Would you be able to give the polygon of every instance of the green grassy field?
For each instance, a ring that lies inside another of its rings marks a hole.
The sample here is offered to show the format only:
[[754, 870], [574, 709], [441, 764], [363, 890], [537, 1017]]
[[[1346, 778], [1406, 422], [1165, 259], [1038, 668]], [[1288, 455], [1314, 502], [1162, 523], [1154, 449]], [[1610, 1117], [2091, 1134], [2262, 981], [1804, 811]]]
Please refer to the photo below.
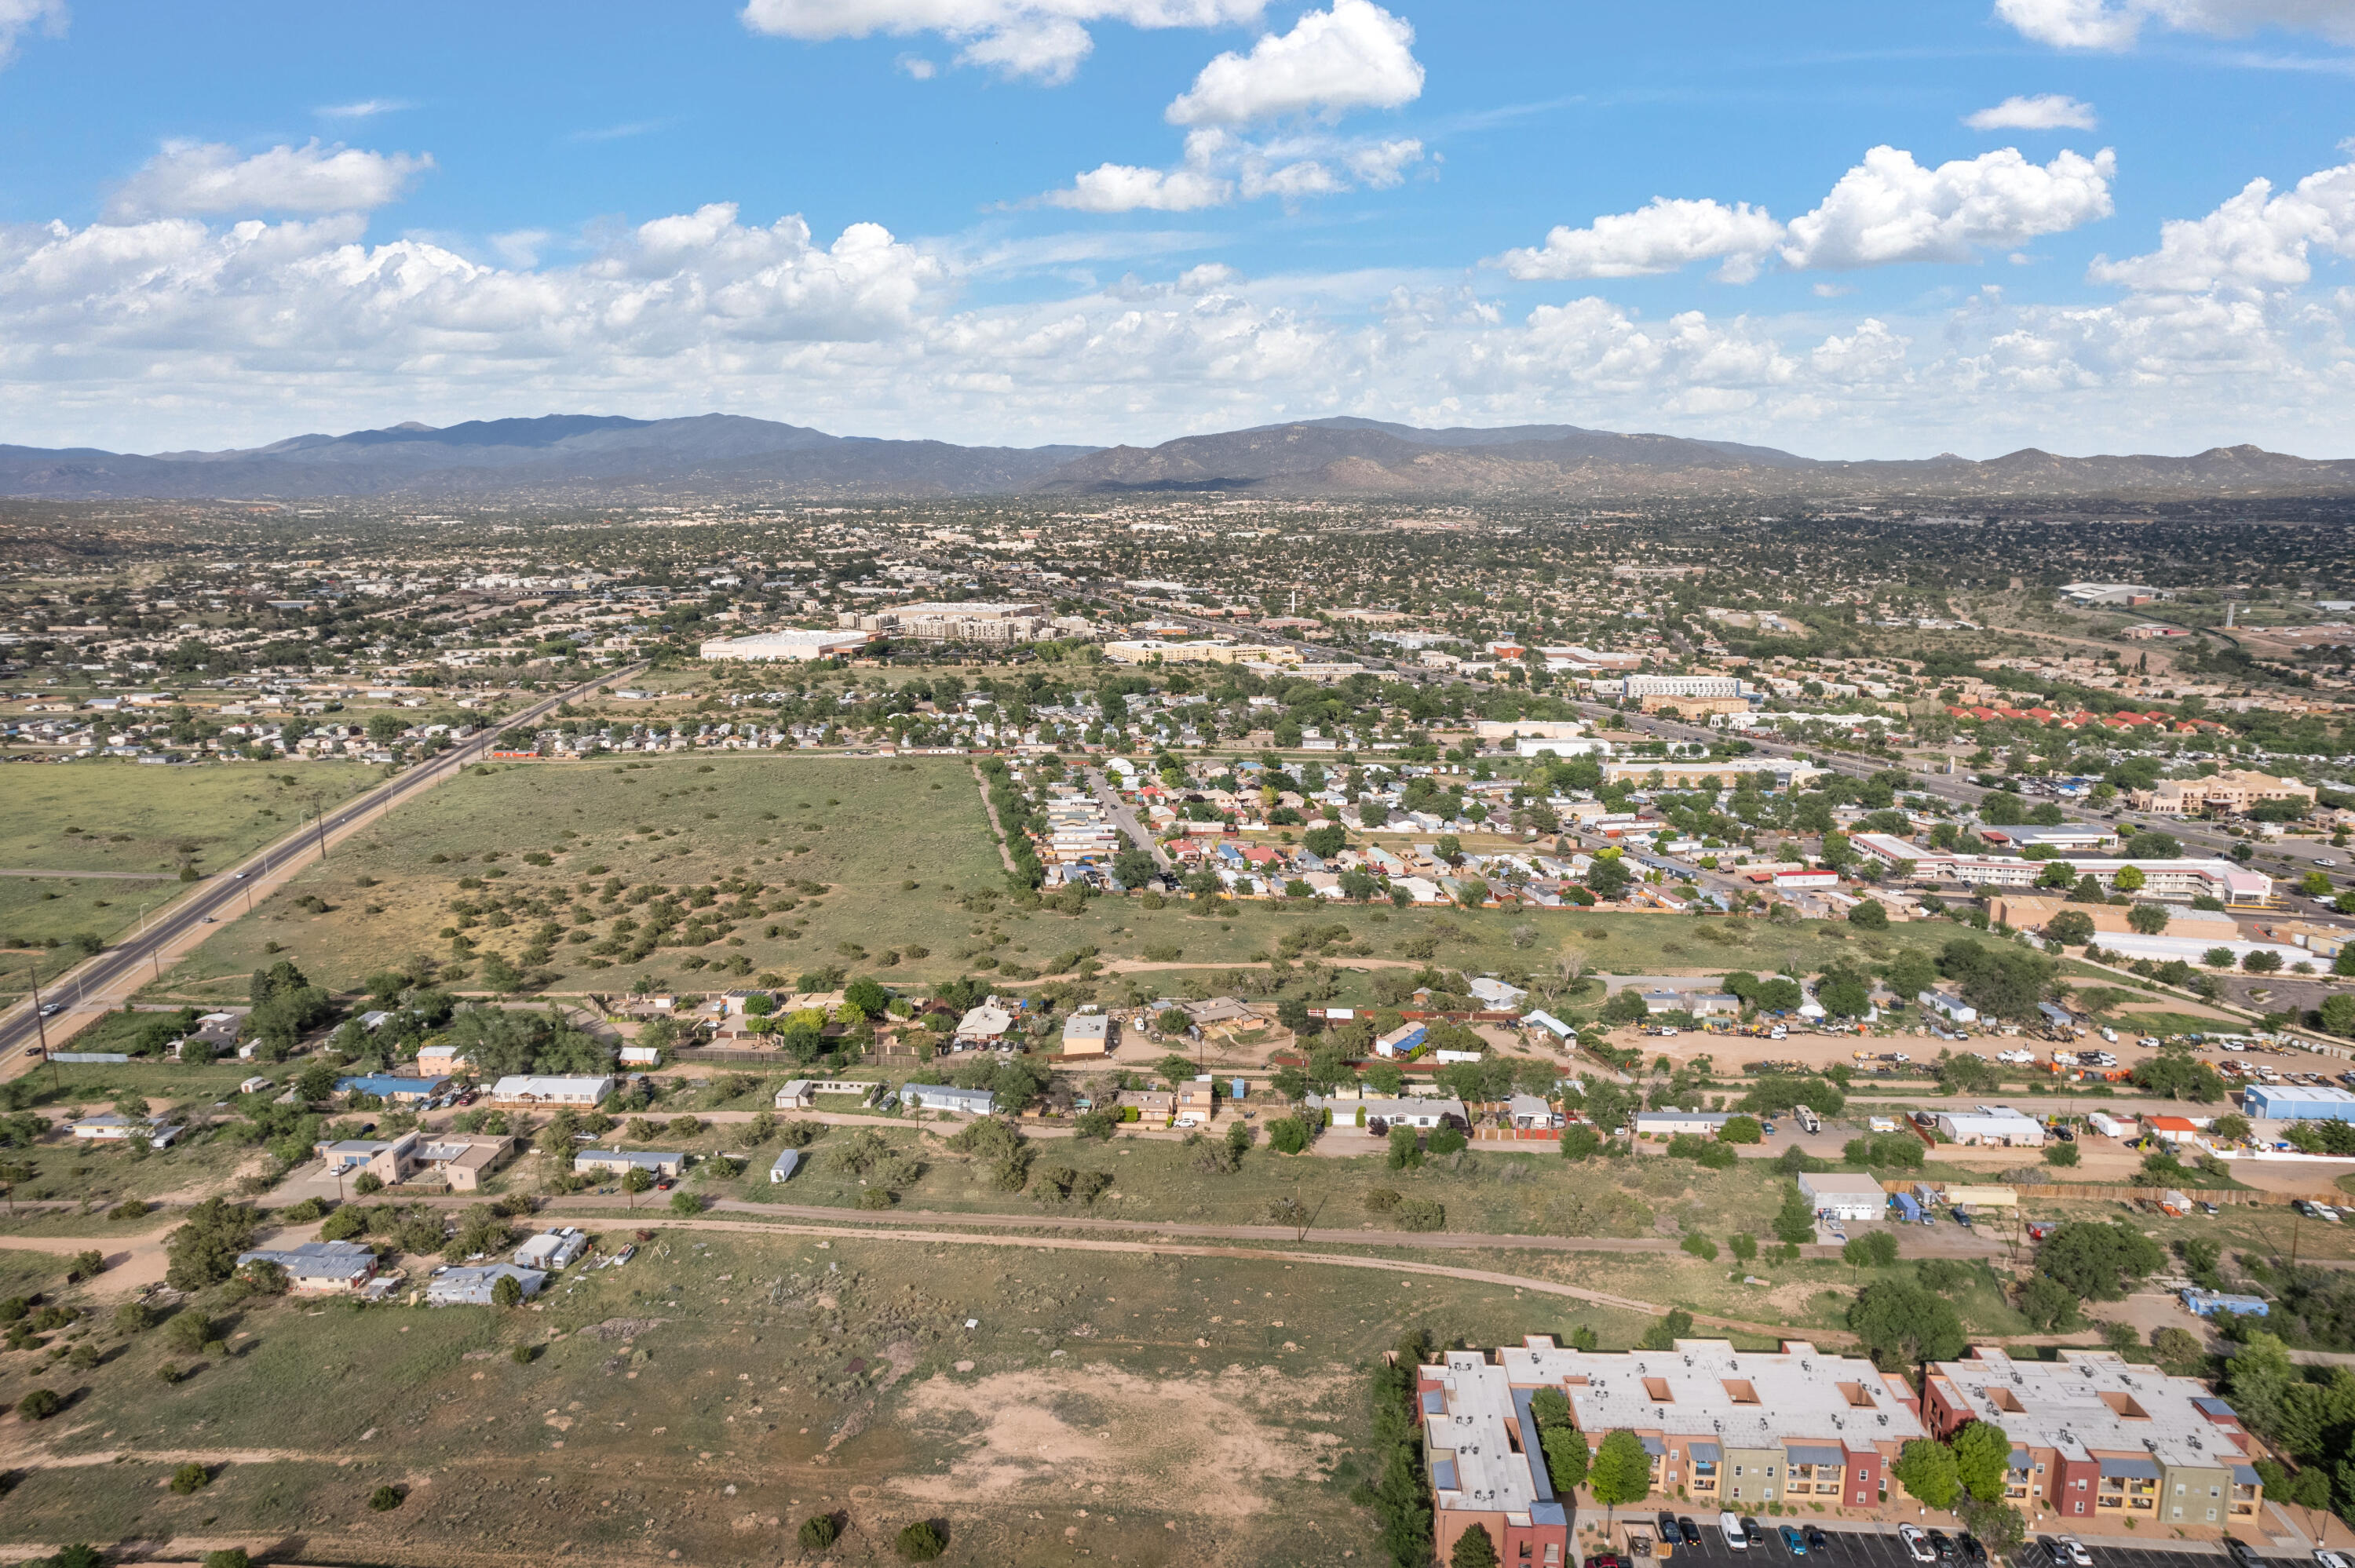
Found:
[[[1473, 973], [1544, 969], [1567, 946], [1595, 968], [1618, 973], [1817, 967], [1837, 954], [1869, 960], [1954, 936], [1951, 927], [1922, 925], [1868, 934], [1839, 925], [1796, 926], [1649, 916], [1234, 905], [1215, 917], [1185, 900], [1097, 899], [1079, 914], [1022, 909], [1007, 898], [971, 768], [962, 760], [707, 754], [641, 761], [511, 766], [475, 771], [400, 808], [211, 940], [156, 992], [203, 996], [200, 980], [240, 978], [282, 949], [324, 984], [346, 988], [390, 959], [453, 957], [445, 937], [462, 903], [487, 912], [467, 935], [483, 948], [518, 960], [552, 919], [548, 959], [531, 967], [551, 991], [625, 990], [641, 977], [664, 989], [718, 990], [763, 973], [786, 977], [835, 965], [906, 987], [974, 972], [1019, 982], [1091, 948], [1114, 971], [1094, 982], [1107, 1000], [1226, 990], [1233, 965], [1264, 963], [1290, 930], [1344, 924], [1327, 1001], [1371, 1002], [1372, 965], [1431, 962]], [[675, 890], [724, 881], [732, 873], [768, 887], [751, 906], [730, 906], [726, 931], [694, 948], [665, 947], [633, 963], [613, 953], [613, 922], [645, 911], [596, 895], [609, 878]]]
[[250, 852], [292, 830], [309, 816], [314, 794], [327, 807], [377, 780], [377, 771], [361, 764], [339, 761], [264, 764], [243, 762], [178, 768], [147, 767], [126, 761], [90, 761], [9, 770], [12, 790], [0, 793], [0, 867], [176, 874], [185, 850], [201, 871], [223, 871]]
[[[24, 1351], [0, 1357], [0, 1398], [49, 1383], [72, 1400], [69, 1414], [19, 1438], [67, 1454], [117, 1449], [129, 1457], [110, 1466], [24, 1471], [0, 1524], [8, 1543], [199, 1537], [259, 1544], [300, 1535], [308, 1560], [477, 1564], [551, 1549], [590, 1561], [792, 1559], [802, 1519], [838, 1511], [849, 1526], [835, 1562], [890, 1562], [890, 1537], [914, 1518], [947, 1523], [950, 1564], [1067, 1563], [1077, 1551], [1140, 1564], [1328, 1562], [1366, 1549], [1374, 1525], [1346, 1496], [1366, 1476], [1362, 1364], [1412, 1326], [1483, 1344], [1590, 1323], [1609, 1345], [1629, 1343], [1646, 1320], [1497, 1287], [1301, 1264], [660, 1229], [628, 1266], [559, 1281], [540, 1311], [197, 1304], [222, 1318], [227, 1352], [192, 1357], [166, 1347], [165, 1332], [91, 1335], [108, 1359], [80, 1373]], [[212, 1484], [185, 1499], [156, 1485], [181, 1453], [216, 1457]], [[388, 1483], [406, 1489], [400, 1508], [374, 1514], [365, 1499]], [[167, 1359], [196, 1372], [173, 1386], [155, 1377]], [[517, 1343], [539, 1348], [527, 1366], [506, 1353]]]

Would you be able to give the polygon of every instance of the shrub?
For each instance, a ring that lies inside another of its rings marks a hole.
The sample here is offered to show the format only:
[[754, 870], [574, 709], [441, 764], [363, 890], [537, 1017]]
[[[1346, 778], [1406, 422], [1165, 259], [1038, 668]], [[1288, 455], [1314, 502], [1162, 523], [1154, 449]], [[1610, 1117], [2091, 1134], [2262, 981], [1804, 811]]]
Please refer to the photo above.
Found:
[[242, 1548], [229, 1548], [207, 1553], [201, 1561], [201, 1568], [251, 1568], [250, 1557]]
[[856, 1206], [863, 1210], [874, 1211], [890, 1208], [895, 1202], [894, 1196], [887, 1188], [870, 1187], [861, 1191]]
[[404, 1494], [394, 1486], [389, 1484], [378, 1487], [369, 1496], [368, 1505], [373, 1511], [387, 1512], [399, 1508], [404, 1500]]
[[838, 1538], [839, 1529], [835, 1520], [829, 1516], [820, 1515], [806, 1519], [800, 1527], [797, 1537], [799, 1543], [804, 1550], [813, 1552], [824, 1551], [831, 1547]]
[[106, 1216], [110, 1221], [120, 1222], [144, 1218], [149, 1212], [149, 1206], [145, 1201], [134, 1198], [126, 1200], [109, 1210]]
[[1368, 1192], [1364, 1199], [1364, 1205], [1368, 1212], [1378, 1214], [1389, 1213], [1397, 1208], [1402, 1201], [1402, 1195], [1394, 1190], [1384, 1188], [1376, 1188]]
[[44, 1421], [59, 1411], [64, 1407], [64, 1399], [52, 1390], [46, 1388], [37, 1388], [25, 1394], [18, 1402], [16, 1407], [19, 1419], [29, 1422]]
[[1428, 1139], [1428, 1152], [1434, 1157], [1456, 1154], [1467, 1146], [1468, 1140], [1463, 1131], [1451, 1126], [1442, 1126], [1432, 1130]]
[[670, 1204], [673, 1213], [682, 1216], [695, 1216], [703, 1211], [703, 1200], [699, 1195], [685, 1191], [677, 1191], [673, 1193]]
[[1708, 1237], [1699, 1233], [1687, 1234], [1680, 1244], [1682, 1250], [1705, 1261], [1715, 1261], [1719, 1255], [1719, 1247]]
[[1394, 1211], [1396, 1221], [1401, 1228], [1415, 1232], [1432, 1232], [1444, 1229], [1446, 1217], [1444, 1205], [1433, 1200], [1420, 1198], [1407, 1198], [1401, 1201]]
[[895, 1551], [904, 1560], [913, 1562], [932, 1561], [941, 1556], [945, 1549], [946, 1542], [940, 1529], [930, 1520], [919, 1520], [903, 1527], [894, 1542]]
[[208, 1468], [202, 1463], [189, 1462], [182, 1465], [176, 1469], [170, 1480], [170, 1489], [176, 1494], [184, 1496], [190, 1495], [208, 1485], [211, 1477]]
[[2077, 1144], [2071, 1142], [2056, 1142], [2047, 1147], [2042, 1153], [2046, 1163], [2058, 1168], [2075, 1168], [2082, 1162], [2082, 1153]]
[[517, 1365], [530, 1365], [538, 1355], [538, 1347], [527, 1343], [518, 1343], [510, 1350], [510, 1359]]

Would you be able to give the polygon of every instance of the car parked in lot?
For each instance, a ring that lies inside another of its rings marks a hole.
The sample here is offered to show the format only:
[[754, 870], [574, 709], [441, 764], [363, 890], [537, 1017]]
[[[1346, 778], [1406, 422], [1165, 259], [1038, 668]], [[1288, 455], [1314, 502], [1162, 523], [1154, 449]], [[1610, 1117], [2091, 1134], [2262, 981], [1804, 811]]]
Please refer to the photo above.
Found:
[[2345, 1554], [2330, 1550], [2317, 1550], [2312, 1556], [2318, 1568], [2355, 1568]]
[[1765, 1541], [1765, 1532], [1760, 1521], [1754, 1516], [1743, 1516], [1739, 1522], [1747, 1545], [1753, 1547], [1763, 1547]]
[[1821, 1552], [1828, 1550], [1829, 1542], [1825, 1531], [1818, 1526], [1810, 1524], [1806, 1527], [1805, 1533], [1808, 1548], [1811, 1552]]
[[1785, 1523], [1779, 1527], [1779, 1534], [1785, 1549], [1795, 1555], [1806, 1555], [1807, 1551], [1806, 1542], [1801, 1531], [1796, 1525]]
[[2056, 1538], [2057, 1552], [2055, 1557], [2056, 1563], [2065, 1563], [2074, 1568], [2092, 1568], [2093, 1559], [2084, 1545], [2073, 1534], [2064, 1534]]
[[1956, 1538], [1956, 1543], [1965, 1561], [1974, 1568], [1985, 1568], [1988, 1562], [1988, 1552], [1983, 1543], [1973, 1534], [1964, 1531]]
[[1955, 1561], [1956, 1554], [1954, 1542], [1942, 1530], [1933, 1529], [1928, 1531], [1929, 1544], [1936, 1559], [1943, 1563]]
[[1910, 1523], [1903, 1523], [1899, 1526], [1898, 1534], [1901, 1542], [1913, 1560], [1920, 1563], [1934, 1563], [1936, 1560], [1936, 1555], [1930, 1543], [1927, 1533], [1918, 1527]]
[[2224, 1541], [2226, 1553], [2237, 1568], [2260, 1568], [2264, 1560], [2249, 1543], [2237, 1537], [2227, 1534]]
[[1730, 1510], [1721, 1511], [1718, 1522], [1718, 1528], [1727, 1547], [1733, 1550], [1746, 1550], [1748, 1542], [1740, 1517]]
[[1689, 1516], [1678, 1516], [1676, 1522], [1678, 1538], [1683, 1545], [1689, 1547], [1699, 1547], [1702, 1541], [1701, 1533], [1695, 1520]]
[[1680, 1535], [1677, 1517], [1671, 1510], [1661, 1510], [1655, 1516], [1658, 1538], [1672, 1544], [1680, 1539]]

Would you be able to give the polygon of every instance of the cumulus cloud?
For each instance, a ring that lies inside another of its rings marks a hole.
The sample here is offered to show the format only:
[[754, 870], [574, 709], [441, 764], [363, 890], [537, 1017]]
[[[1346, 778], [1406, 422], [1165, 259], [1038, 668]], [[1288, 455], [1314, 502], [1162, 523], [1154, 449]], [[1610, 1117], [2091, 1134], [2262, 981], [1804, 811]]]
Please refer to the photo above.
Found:
[[1305, 13], [1287, 34], [1263, 36], [1248, 54], [1222, 53], [1204, 67], [1191, 88], [1168, 106], [1167, 119], [1180, 125], [1237, 125], [1288, 114], [1311, 113], [1330, 118], [1355, 107], [1395, 108], [1413, 101], [1422, 91], [1425, 72], [1412, 52], [1414, 33], [1409, 23], [1367, 0], [1335, 0], [1328, 10]]
[[36, 30], [53, 37], [63, 33], [68, 18], [68, 9], [63, 0], [0, 0], [0, 68], [12, 61], [20, 37]]
[[385, 154], [321, 143], [315, 138], [301, 148], [282, 145], [244, 158], [228, 144], [171, 142], [116, 191], [109, 208], [115, 217], [261, 211], [312, 214], [370, 210], [398, 200], [416, 175], [435, 166], [430, 154]]
[[2267, 27], [2314, 33], [2340, 43], [2355, 42], [2355, 5], [2349, 0], [1996, 0], [1995, 15], [2030, 39], [2062, 48], [2120, 51], [2133, 48], [2148, 24], [2172, 30], [2220, 36], [2240, 35]]
[[2089, 131], [2096, 129], [2098, 122], [2093, 106], [2060, 93], [2029, 96], [2015, 96], [1965, 117], [1964, 123], [1973, 129], [1984, 131], [2007, 129], [2033, 130], [2073, 129]]
[[884, 34], [894, 36], [935, 33], [960, 46], [959, 62], [992, 69], [1010, 77], [1028, 77], [1052, 83], [1068, 80], [1093, 47], [1089, 25], [1112, 20], [1140, 28], [1218, 27], [1258, 21], [1267, 0], [748, 0], [741, 18], [751, 31], [813, 41]]
[[2087, 272], [2092, 281], [2148, 292], [2197, 292], [2219, 289], [2264, 291], [2292, 288], [2311, 279], [2310, 248], [2318, 246], [2342, 256], [2355, 256], [2355, 164], [2310, 174], [2292, 190], [2275, 196], [2270, 181], [2258, 177], [2204, 217], [2165, 221], [2157, 251], [2113, 262], [2105, 256], [2096, 258]]
[[1112, 213], [1137, 210], [1186, 210], [1270, 197], [1290, 202], [1360, 188], [1388, 188], [1402, 182], [1406, 169], [1424, 156], [1423, 143], [1412, 138], [1369, 141], [1313, 134], [1251, 141], [1217, 127], [1204, 127], [1188, 132], [1182, 167], [1171, 171], [1108, 163], [1077, 176], [1072, 187], [1046, 194], [1047, 204], [1084, 211]]
[[1701, 259], [1728, 258], [1727, 277], [1745, 281], [1784, 236], [1784, 228], [1764, 210], [1740, 202], [1729, 207], [1712, 199], [1688, 200], [1656, 197], [1637, 211], [1598, 217], [1587, 228], [1553, 228], [1541, 248], [1509, 250], [1497, 260], [1510, 276], [1522, 281], [1626, 277], [1673, 271]]
[[2034, 237], [2065, 230], [2109, 215], [2115, 155], [2107, 148], [2090, 159], [2065, 150], [2047, 164], [2036, 165], [2010, 148], [1923, 169], [1908, 152], [1884, 145], [1869, 150], [1862, 163], [1848, 172], [1816, 209], [1793, 220], [1778, 254], [1793, 269], [1842, 270], [1915, 261], [1960, 262], [1972, 260], [1980, 248], [2013, 248]]
[[1194, 170], [1167, 171], [1107, 163], [1077, 176], [1072, 188], [1050, 193], [1045, 199], [1052, 205], [1087, 212], [1115, 213], [1135, 210], [1185, 211], [1224, 205], [1232, 198], [1232, 184]]

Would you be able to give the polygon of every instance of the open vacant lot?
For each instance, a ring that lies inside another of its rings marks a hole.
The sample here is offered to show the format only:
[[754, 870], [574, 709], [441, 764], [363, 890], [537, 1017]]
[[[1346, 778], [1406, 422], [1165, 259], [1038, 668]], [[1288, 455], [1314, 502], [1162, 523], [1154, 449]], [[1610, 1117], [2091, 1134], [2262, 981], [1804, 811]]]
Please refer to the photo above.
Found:
[[308, 819], [314, 800], [327, 808], [376, 779], [377, 770], [357, 763], [335, 761], [210, 764], [199, 767], [150, 767], [125, 761], [89, 760], [7, 769], [9, 789], [0, 792], [0, 868], [176, 874], [185, 859], [202, 871], [218, 871]]

